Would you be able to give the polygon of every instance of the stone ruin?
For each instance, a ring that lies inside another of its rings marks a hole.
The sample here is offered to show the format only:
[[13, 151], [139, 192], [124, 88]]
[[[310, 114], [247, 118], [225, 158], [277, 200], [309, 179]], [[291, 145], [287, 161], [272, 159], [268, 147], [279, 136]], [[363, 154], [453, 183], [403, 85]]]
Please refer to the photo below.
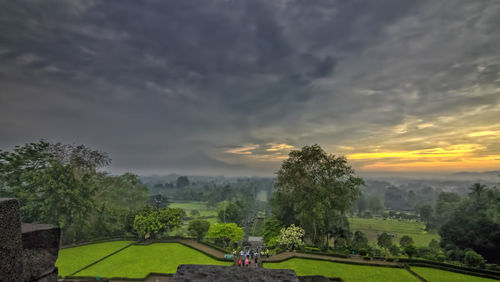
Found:
[[0, 282], [7, 282], [29, 281], [38, 282], [48, 282], [57, 281], [58, 277], [58, 273], [55, 265], [58, 255], [61, 233], [60, 228], [52, 225], [44, 224], [22, 224], [20, 220], [19, 207], [19, 203], [16, 199], [8, 198], [0, 198]]

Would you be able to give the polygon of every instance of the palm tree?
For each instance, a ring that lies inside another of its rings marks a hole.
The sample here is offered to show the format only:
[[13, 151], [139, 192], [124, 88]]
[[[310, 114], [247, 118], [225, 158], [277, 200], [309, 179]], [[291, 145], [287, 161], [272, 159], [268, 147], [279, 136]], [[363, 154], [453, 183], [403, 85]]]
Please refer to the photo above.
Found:
[[478, 183], [474, 183], [469, 189], [472, 191], [469, 194], [469, 196], [476, 198], [476, 200], [478, 200], [483, 192], [486, 190], [486, 186], [482, 184]]

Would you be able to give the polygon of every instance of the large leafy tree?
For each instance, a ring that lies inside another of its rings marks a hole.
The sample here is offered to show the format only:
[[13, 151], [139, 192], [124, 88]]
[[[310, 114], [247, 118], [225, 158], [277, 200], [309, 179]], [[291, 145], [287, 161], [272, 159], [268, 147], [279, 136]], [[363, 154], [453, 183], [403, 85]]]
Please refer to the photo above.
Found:
[[278, 243], [283, 246], [284, 246], [289, 250], [294, 250], [304, 245], [303, 238], [305, 233], [303, 229], [300, 227], [293, 224], [287, 228], [283, 228], [280, 230], [280, 234], [278, 239]]
[[81, 145], [76, 146], [57, 143], [50, 143], [42, 140], [35, 143], [29, 143], [22, 146], [16, 146], [12, 152], [0, 151], [0, 196], [6, 196], [18, 198], [21, 204], [21, 217], [24, 222], [39, 222], [56, 224], [62, 227], [64, 242], [82, 239], [85, 228], [88, 223], [86, 219], [87, 215], [94, 207], [93, 198], [97, 189], [94, 178], [97, 173], [97, 169], [111, 162], [106, 153], [91, 149]]
[[244, 235], [243, 229], [234, 223], [216, 223], [211, 225], [206, 235], [206, 238], [213, 239], [217, 241], [221, 241], [225, 248], [229, 246], [230, 242], [236, 242], [242, 239]]
[[364, 185], [363, 180], [355, 176], [354, 171], [347, 163], [346, 158], [342, 156], [338, 157], [328, 154], [318, 145], [304, 146], [301, 150], [291, 150], [288, 159], [284, 161], [277, 175], [276, 188], [273, 201], [273, 211], [283, 225], [297, 224], [303, 227], [307, 236], [317, 245], [328, 242], [328, 235], [336, 233], [339, 229], [346, 229], [346, 220], [342, 220], [360, 194], [360, 186]]
[[183, 210], [179, 208], [174, 208], [156, 209], [148, 208], [145, 209], [135, 216], [134, 223], [134, 227], [141, 236], [145, 238], [155, 238], [159, 235], [181, 225], [182, 223], [182, 218]]
[[210, 226], [210, 224], [207, 220], [196, 219], [189, 222], [188, 230], [190, 234], [196, 237], [199, 242], [205, 235], [208, 231]]
[[441, 238], [441, 245], [446, 251], [449, 258], [458, 259], [464, 259], [464, 251], [471, 249], [481, 255], [490, 262], [499, 263], [500, 259], [498, 255], [500, 252], [500, 190], [497, 188], [489, 188], [476, 184], [471, 188], [472, 192], [468, 198], [462, 200], [457, 208], [452, 214], [446, 223], [442, 225], [439, 231]]

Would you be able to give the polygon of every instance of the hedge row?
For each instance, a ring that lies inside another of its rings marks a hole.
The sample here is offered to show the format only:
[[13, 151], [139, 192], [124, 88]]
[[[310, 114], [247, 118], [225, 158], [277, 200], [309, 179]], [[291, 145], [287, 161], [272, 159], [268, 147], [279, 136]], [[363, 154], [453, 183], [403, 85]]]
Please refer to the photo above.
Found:
[[333, 257], [344, 258], [349, 258], [349, 256], [344, 254], [336, 253], [320, 252], [322, 251], [309, 250], [305, 249], [307, 250], [300, 252], [302, 253], [313, 254], [329, 256]]
[[475, 270], [472, 271], [442, 266], [443, 265], [437, 265], [425, 263], [420, 263], [415, 262], [411, 263], [407, 263], [411, 266], [416, 266], [432, 268], [463, 274], [485, 278], [489, 278], [493, 279], [500, 280], [500, 276], [486, 273], [478, 272]]
[[[77, 280], [87, 279], [90, 281], [95, 281], [97, 277], [91, 276], [68, 276], [64, 278], [66, 279], [64, 280], [71, 279], [79, 279]], [[149, 274], [144, 277], [144, 281], [149, 280], [147, 279], [151, 276], [172, 277], [175, 274], [160, 273], [150, 272]], [[104, 281], [109, 280], [130, 281], [135, 281], [139, 280], [136, 278], [116, 277], [112, 277], [110, 278], [100, 278]]]
[[496, 277], [500, 277], [500, 272], [496, 271], [483, 269], [471, 268], [440, 262], [428, 260], [420, 259], [413, 259], [401, 258], [398, 261], [403, 263], [407, 263], [411, 265], [415, 264], [423, 264], [435, 266], [455, 269], [465, 271], [479, 273], [496, 276]]
[[331, 260], [325, 258], [309, 257], [292, 255], [292, 256], [279, 260], [274, 260], [270, 261], [268, 260], [264, 260], [263, 263], [278, 263], [283, 262], [289, 260], [293, 258], [308, 259], [314, 260], [331, 262], [340, 263], [350, 264], [354, 265], [369, 266], [386, 267], [391, 268], [403, 268], [403, 266], [401, 265], [393, 264], [395, 265], [376, 264], [360, 262], [351, 261], [347, 261]]
[[91, 244], [101, 243], [117, 241], [136, 241], [139, 239], [136, 237], [116, 237], [112, 238], [100, 238], [93, 240], [79, 243], [67, 245], [60, 246], [60, 249], [65, 249], [70, 248], [83, 246]]

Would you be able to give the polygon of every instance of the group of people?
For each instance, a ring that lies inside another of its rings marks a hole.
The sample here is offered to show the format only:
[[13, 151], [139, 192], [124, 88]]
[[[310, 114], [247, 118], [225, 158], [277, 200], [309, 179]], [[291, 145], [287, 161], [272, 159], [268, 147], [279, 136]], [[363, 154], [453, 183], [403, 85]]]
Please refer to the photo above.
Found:
[[[257, 268], [258, 267], [259, 259], [264, 256], [270, 257], [269, 256], [269, 252], [266, 248], [265, 252], [264, 250], [259, 251], [259, 250], [255, 251], [252, 249], [246, 251], [242, 250], [240, 251], [238, 260], [237, 261], [237, 265], [240, 267], [250, 267], [252, 264], [252, 260], [253, 262], [253, 267]], [[237, 251], [233, 249], [233, 257], [237, 259]]]

